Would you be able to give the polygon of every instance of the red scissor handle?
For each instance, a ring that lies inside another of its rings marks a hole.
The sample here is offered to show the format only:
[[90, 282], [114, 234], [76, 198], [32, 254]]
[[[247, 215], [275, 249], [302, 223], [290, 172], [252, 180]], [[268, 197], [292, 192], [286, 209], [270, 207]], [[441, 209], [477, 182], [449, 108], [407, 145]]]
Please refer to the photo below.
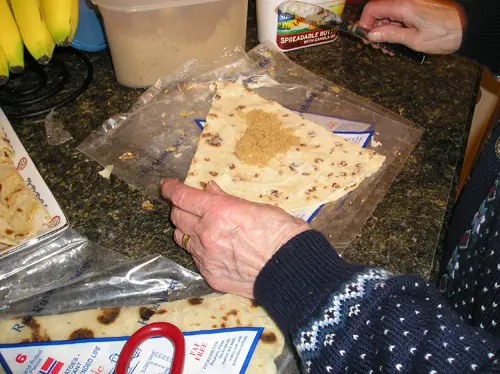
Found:
[[158, 337], [163, 337], [169, 339], [174, 346], [174, 355], [172, 364], [170, 374], [182, 374], [184, 362], [185, 350], [185, 343], [183, 334], [176, 326], [165, 322], [156, 322], [145, 326], [135, 332], [128, 340], [124, 346], [119, 356], [115, 370], [115, 374], [127, 374], [130, 362], [137, 348], [145, 341], [151, 338]]

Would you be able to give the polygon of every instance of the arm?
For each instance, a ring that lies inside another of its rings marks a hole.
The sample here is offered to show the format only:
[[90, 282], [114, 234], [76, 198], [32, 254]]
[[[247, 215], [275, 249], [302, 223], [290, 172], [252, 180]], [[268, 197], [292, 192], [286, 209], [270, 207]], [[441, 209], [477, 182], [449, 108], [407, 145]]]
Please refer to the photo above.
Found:
[[500, 75], [500, 2], [496, 0], [477, 0], [471, 1], [463, 0], [460, 2], [465, 14], [465, 24], [462, 42], [458, 54], [477, 61], [488, 68], [493, 74]]
[[[271, 205], [251, 203], [225, 194], [215, 183], [209, 182], [205, 192], [184, 185], [174, 180], [163, 180], [162, 185], [163, 195], [173, 203], [171, 218], [176, 227], [174, 239], [190, 253], [201, 274], [214, 289], [255, 299], [265, 307], [284, 333], [292, 340], [300, 355], [306, 373], [343, 372], [348, 365], [350, 372], [405, 372], [412, 371], [454, 373], [480, 371], [487, 372], [500, 371], [496, 361], [500, 346], [499, 341], [461, 323], [456, 315], [447, 308], [437, 292], [416, 276], [394, 276], [383, 270], [350, 264], [342, 260], [322, 235], [312, 230], [308, 224]], [[192, 237], [187, 243], [182, 240], [184, 233]]]
[[500, 341], [462, 323], [456, 314], [450, 310], [437, 292], [418, 276], [395, 276], [383, 270], [349, 264], [342, 260], [321, 234], [313, 231], [306, 231], [286, 243], [265, 266], [257, 278], [254, 291], [256, 301], [265, 307], [283, 331], [287, 333], [300, 355], [305, 373], [339, 372], [347, 367], [349, 372], [369, 372], [373, 369], [383, 372], [454, 372], [497, 372], [500, 368], [496, 358], [500, 353]]

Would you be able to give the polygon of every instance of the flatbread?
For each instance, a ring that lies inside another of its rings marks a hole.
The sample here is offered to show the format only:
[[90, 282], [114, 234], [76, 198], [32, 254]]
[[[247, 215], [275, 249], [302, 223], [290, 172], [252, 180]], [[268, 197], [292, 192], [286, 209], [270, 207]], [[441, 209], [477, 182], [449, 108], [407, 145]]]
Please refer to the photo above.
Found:
[[0, 163], [13, 163], [14, 161], [14, 154], [15, 156], [14, 150], [10, 144], [6, 135], [4, 131], [0, 127]]
[[363, 180], [378, 171], [386, 157], [371, 150], [365, 149], [358, 144], [350, 142], [321, 126], [278, 104], [264, 99], [248, 88], [238, 84], [229, 82], [217, 83], [217, 90], [186, 179], [185, 184], [202, 190], [210, 180], [214, 180], [227, 193], [254, 202], [272, 204], [291, 212], [307, 209], [313, 209], [323, 204], [337, 200], [358, 187]]
[[2, 151], [2, 132], [0, 129], [0, 243], [11, 245], [15, 245], [24, 240], [35, 236], [42, 226], [48, 223], [50, 219], [50, 215], [47, 210], [41, 203], [34, 193], [28, 186], [18, 172], [14, 164], [14, 159], [9, 157], [11, 149], [13, 158], [13, 151], [8, 142], [4, 143]]
[[[249, 326], [265, 328], [255, 350], [246, 373], [251, 374], [273, 374], [277, 372], [274, 360], [282, 353], [284, 346], [284, 337], [263, 308], [256, 305], [249, 299], [233, 295], [210, 294], [204, 297], [195, 297], [183, 300], [158, 304], [153, 309], [151, 306], [127, 307], [116, 309], [96, 309], [64, 314], [38, 317], [30, 317], [23, 319], [12, 319], [0, 320], [0, 344], [15, 344], [36, 341], [51, 341], [81, 339], [86, 339], [94, 337], [114, 337], [129, 336], [143, 326], [137, 321], [158, 322], [171, 322], [184, 332], [225, 328]], [[11, 329], [16, 323], [26, 325], [20, 332]]]

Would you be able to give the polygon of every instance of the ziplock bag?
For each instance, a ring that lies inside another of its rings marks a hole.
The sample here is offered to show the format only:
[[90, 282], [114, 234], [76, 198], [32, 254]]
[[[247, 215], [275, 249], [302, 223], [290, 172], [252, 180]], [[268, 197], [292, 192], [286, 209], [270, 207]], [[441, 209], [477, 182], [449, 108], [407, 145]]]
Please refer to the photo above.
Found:
[[[22, 252], [14, 252], [0, 259], [0, 319], [15, 317], [9, 324], [10, 330], [21, 331], [36, 328], [36, 321], [39, 316], [65, 313], [98, 308], [105, 309], [144, 305], [158, 308], [161, 302], [200, 297], [214, 292], [200, 276], [161, 256], [152, 255], [139, 259], [130, 259], [90, 241], [70, 228], [62, 233]], [[36, 361], [39, 368], [47, 363], [47, 368], [83, 372], [88, 362], [87, 373], [97, 369], [97, 365], [92, 365], [105, 352], [119, 352], [127, 337], [110, 336], [109, 338], [74, 340], [61, 347], [60, 342], [32, 343], [5, 347], [0, 345], [0, 352], [5, 353], [5, 357], [0, 356], [0, 363], [16, 368]], [[297, 363], [286, 347], [283, 353], [276, 362], [279, 373], [299, 373]], [[237, 337], [244, 336], [258, 340], [259, 326], [237, 328], [219, 331], [224, 340], [229, 340], [223, 334], [233, 334]], [[156, 351], [155, 362], [167, 360], [168, 352], [164, 345], [150, 339], [141, 348], [143, 352]], [[202, 332], [184, 333], [187, 343]], [[116, 362], [117, 355], [113, 353], [109, 358], [108, 366]], [[64, 328], [55, 322], [54, 329]], [[205, 332], [213, 339], [217, 335]], [[210, 337], [202, 340], [209, 343]], [[141, 360], [135, 357], [134, 364]]]
[[274, 101], [290, 109], [344, 137], [386, 156], [386, 160], [380, 171], [363, 182], [358, 188], [342, 199], [312, 211], [298, 212], [297, 216], [311, 222], [312, 227], [322, 232], [336, 248], [342, 250], [354, 237], [388, 189], [392, 181], [421, 136], [421, 130], [405, 119], [322, 78], [295, 64], [270, 43], [257, 46], [247, 54], [240, 50], [229, 52], [212, 64], [203, 64], [195, 60], [187, 62], [173, 74], [161, 79], [143, 94], [128, 113], [118, 114], [107, 120], [78, 147], [81, 151], [104, 166], [113, 165], [113, 171], [117, 176], [154, 197], [159, 197], [159, 181], [164, 178], [173, 177], [184, 180], [197, 147], [198, 139], [214, 94], [214, 81], [232, 81], [244, 84], [266, 99]]

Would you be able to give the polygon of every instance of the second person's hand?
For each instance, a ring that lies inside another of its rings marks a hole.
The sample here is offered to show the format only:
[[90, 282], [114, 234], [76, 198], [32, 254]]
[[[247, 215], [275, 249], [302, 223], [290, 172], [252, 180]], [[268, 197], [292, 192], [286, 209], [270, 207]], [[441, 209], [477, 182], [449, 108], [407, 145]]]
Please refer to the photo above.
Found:
[[416, 51], [432, 54], [448, 54], [456, 52], [461, 46], [463, 31], [463, 18], [462, 11], [459, 5], [453, 2], [444, 0], [373, 0], [368, 2], [364, 9], [359, 23], [361, 27], [371, 30], [368, 36], [369, 42], [383, 42], [403, 44]]

